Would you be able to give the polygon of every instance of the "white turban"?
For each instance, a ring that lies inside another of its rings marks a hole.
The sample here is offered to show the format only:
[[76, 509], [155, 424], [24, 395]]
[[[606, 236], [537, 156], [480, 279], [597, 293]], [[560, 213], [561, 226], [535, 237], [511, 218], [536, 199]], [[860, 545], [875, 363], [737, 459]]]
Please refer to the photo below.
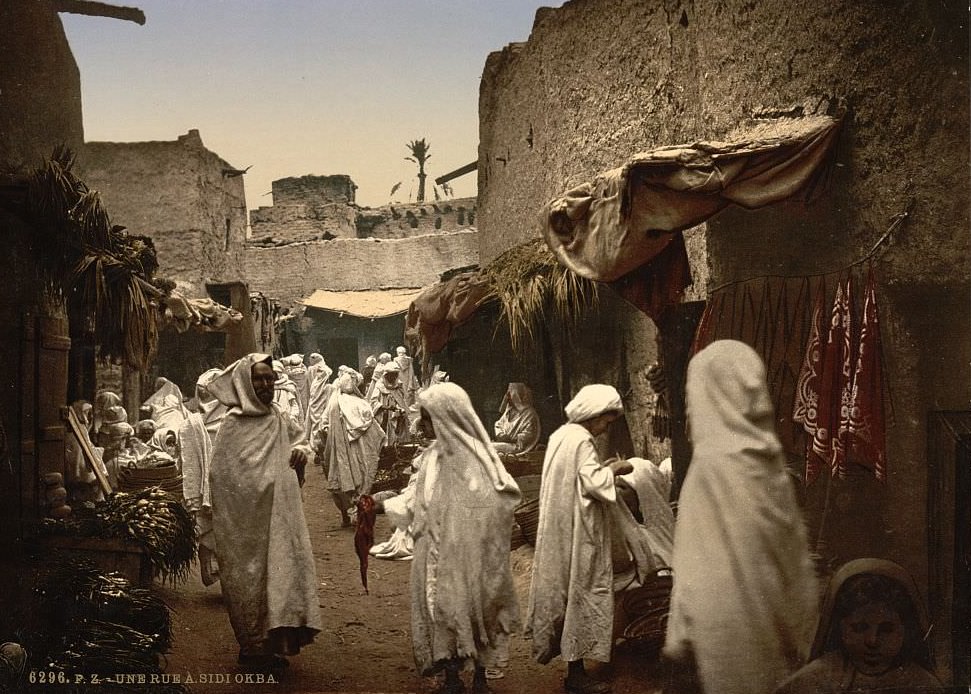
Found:
[[583, 422], [609, 412], [623, 412], [623, 405], [620, 394], [614, 387], [603, 384], [592, 384], [583, 387], [571, 401], [565, 406], [565, 413], [569, 422], [576, 423]]

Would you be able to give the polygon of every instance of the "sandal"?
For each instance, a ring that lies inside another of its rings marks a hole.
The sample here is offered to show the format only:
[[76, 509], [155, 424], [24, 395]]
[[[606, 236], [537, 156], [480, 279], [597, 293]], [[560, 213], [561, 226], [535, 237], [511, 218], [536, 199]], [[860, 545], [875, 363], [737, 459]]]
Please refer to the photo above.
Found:
[[612, 690], [612, 686], [610, 683], [592, 678], [588, 675], [584, 674], [581, 678], [572, 679], [568, 676], [564, 681], [564, 690], [570, 694], [609, 694]]

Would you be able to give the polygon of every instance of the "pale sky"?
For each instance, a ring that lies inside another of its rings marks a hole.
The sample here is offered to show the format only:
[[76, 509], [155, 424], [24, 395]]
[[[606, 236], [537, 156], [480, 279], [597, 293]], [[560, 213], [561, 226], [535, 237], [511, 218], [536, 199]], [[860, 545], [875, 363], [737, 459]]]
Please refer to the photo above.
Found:
[[[60, 14], [81, 74], [85, 140], [122, 142], [173, 140], [195, 127], [206, 146], [238, 169], [253, 166], [245, 176], [248, 209], [270, 204], [271, 181], [289, 176], [348, 174], [358, 186], [357, 202], [364, 207], [389, 203], [392, 185], [403, 182], [393, 200], [404, 203], [417, 194], [417, 166], [405, 160], [409, 140], [424, 138], [430, 145], [426, 199], [432, 200], [432, 179], [477, 159], [479, 79], [488, 53], [528, 38], [537, 7], [562, 5], [561, 0], [242, 0], [113, 0], [113, 4], [138, 6], [146, 13], [146, 25], [106, 18]], [[476, 176], [473, 172], [452, 182], [454, 197], [475, 196]]]

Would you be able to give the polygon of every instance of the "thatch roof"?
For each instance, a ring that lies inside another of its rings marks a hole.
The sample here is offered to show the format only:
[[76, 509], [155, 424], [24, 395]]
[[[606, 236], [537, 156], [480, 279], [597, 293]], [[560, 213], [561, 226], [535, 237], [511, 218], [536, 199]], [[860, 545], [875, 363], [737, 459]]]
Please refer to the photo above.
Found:
[[73, 174], [74, 154], [65, 148], [57, 148], [46, 165], [29, 176], [25, 208], [27, 221], [38, 230], [33, 239], [36, 262], [51, 288], [62, 293], [70, 307], [80, 312], [92, 322], [100, 357], [105, 360], [123, 360], [137, 368], [146, 369], [154, 355], [158, 339], [158, 308], [148, 300], [154, 288], [147, 284], [159, 264], [150, 238], [127, 235], [122, 227], [112, 225], [98, 193], [91, 190]]
[[500, 317], [508, 325], [513, 349], [517, 351], [524, 346], [524, 340], [531, 340], [542, 322], [553, 317], [570, 325], [584, 314], [587, 308], [598, 303], [597, 283], [581, 277], [557, 262], [553, 254], [543, 239], [538, 238], [507, 250], [479, 272], [501, 305]]

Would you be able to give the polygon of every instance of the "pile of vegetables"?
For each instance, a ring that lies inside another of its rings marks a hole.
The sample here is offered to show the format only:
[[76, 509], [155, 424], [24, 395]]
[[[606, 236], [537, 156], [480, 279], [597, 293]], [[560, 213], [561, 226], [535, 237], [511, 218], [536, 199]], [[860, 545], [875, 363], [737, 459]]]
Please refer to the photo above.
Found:
[[67, 519], [45, 519], [43, 527], [47, 533], [87, 537], [120, 538], [133, 540], [146, 549], [149, 555], [155, 576], [173, 582], [185, 580], [197, 551], [193, 519], [183, 505], [174, 497], [157, 486], [134, 493], [117, 492], [97, 504], [86, 503]]
[[[144, 687], [119, 683], [90, 684], [94, 675], [106, 680], [120, 674], [162, 674], [163, 653], [170, 649], [172, 638], [168, 607], [148, 590], [135, 587], [118, 574], [103, 574], [89, 562], [60, 560], [52, 563], [34, 591], [38, 609], [43, 618], [44, 627], [32, 635], [30, 671], [45, 673], [44, 681], [32, 683], [30, 691], [46, 691], [42, 684], [49, 683], [51, 690], [59, 693], [97, 691], [101, 694], [112, 692], [144, 691]], [[184, 694], [186, 687], [176, 684], [155, 684], [152, 691], [167, 694]], [[82, 684], [75, 685], [75, 675], [81, 675]]]

